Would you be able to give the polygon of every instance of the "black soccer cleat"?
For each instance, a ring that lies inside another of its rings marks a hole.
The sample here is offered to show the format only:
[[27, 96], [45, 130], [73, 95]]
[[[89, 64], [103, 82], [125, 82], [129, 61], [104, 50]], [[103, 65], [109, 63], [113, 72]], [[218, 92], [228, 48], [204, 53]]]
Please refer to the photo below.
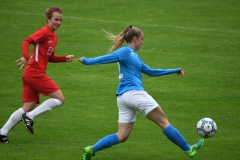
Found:
[[0, 133], [0, 141], [3, 143], [9, 143], [8, 137], [4, 135], [1, 135]]
[[32, 119], [29, 118], [26, 114], [25, 112], [21, 117], [21, 118], [23, 121], [27, 130], [30, 134], [34, 134], [33, 127], [34, 123]]

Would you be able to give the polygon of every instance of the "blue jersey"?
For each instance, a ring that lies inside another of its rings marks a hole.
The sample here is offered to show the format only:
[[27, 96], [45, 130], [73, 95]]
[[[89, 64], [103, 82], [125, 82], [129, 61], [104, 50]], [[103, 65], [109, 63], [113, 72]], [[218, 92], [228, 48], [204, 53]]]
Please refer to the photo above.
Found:
[[86, 65], [103, 64], [118, 62], [120, 84], [119, 82], [118, 88], [116, 92], [116, 95], [120, 95], [129, 90], [144, 90], [142, 83], [142, 76], [141, 72], [149, 76], [159, 76], [174, 73], [180, 72], [180, 68], [174, 69], [153, 69], [144, 63], [138, 55], [131, 47], [127, 46], [124, 47], [122, 47], [115, 51], [111, 53], [101, 56], [93, 58], [88, 58], [82, 57], [82, 63]]

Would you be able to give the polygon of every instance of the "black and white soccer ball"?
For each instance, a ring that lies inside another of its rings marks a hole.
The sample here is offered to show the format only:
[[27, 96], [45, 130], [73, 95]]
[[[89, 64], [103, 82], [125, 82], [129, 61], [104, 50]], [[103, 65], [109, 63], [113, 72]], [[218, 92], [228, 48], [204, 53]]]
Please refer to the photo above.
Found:
[[201, 137], [205, 138], [209, 138], [216, 134], [217, 130], [217, 125], [214, 120], [213, 120], [210, 118], [202, 118], [202, 119], [198, 121], [196, 128], [197, 128], [197, 132]]

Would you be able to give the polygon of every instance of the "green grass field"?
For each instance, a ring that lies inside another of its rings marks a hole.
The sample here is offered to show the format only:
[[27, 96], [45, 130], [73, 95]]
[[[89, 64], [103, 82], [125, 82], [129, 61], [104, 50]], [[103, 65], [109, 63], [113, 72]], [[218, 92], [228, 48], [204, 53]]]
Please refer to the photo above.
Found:
[[[47, 74], [58, 83], [65, 96], [66, 100], [64, 105], [36, 118], [34, 128], [35, 134], [31, 135], [26, 131], [23, 122], [18, 125], [8, 133], [10, 144], [0, 144], [0, 160], [70, 160], [81, 159], [82, 150], [85, 146], [94, 144], [98, 140], [106, 135], [117, 131], [117, 123], [118, 117], [115, 93], [118, 83], [117, 64], [113, 64], [93, 66], [84, 66], [74, 61], [81, 56], [91, 57], [105, 54], [112, 44], [104, 36], [102, 29], [117, 34], [123, 30], [128, 24], [141, 28], [145, 35], [144, 39], [145, 43], [138, 52], [144, 62], [153, 68], [175, 68], [182, 67], [186, 76], [182, 78], [175, 75], [171, 75], [151, 78], [144, 75], [143, 80], [145, 89], [160, 104], [172, 125], [178, 129], [189, 143], [194, 143], [200, 139], [196, 132], [197, 121], [204, 117], [209, 117], [215, 120], [218, 126], [217, 134], [213, 138], [206, 139], [203, 147], [193, 159], [198, 160], [227, 160], [239, 159], [240, 135], [240, 71], [240, 0], [213, 0], [209, 1], [203, 0], [161, 0], [114, 0], [77, 0], [67, 1], [61, 0], [43, 1], [37, 0], [33, 1], [1, 0], [0, 9], [0, 77], [1, 81], [0, 96], [0, 127], [2, 127], [14, 111], [22, 106], [21, 96], [22, 88], [21, 76], [22, 72], [16, 65], [15, 61], [21, 57], [21, 41], [45, 24], [44, 10], [48, 7], [56, 5], [62, 8], [64, 12], [63, 24], [57, 32], [59, 39], [56, 54], [61, 55], [75, 54], [75, 60], [71, 63], [49, 64]], [[156, 160], [160, 159], [169, 160], [189, 159], [179, 148], [171, 143], [157, 126], [142, 116], [138, 114], [134, 129], [128, 141], [97, 153], [93, 160]], [[41, 102], [48, 98], [41, 96]]]

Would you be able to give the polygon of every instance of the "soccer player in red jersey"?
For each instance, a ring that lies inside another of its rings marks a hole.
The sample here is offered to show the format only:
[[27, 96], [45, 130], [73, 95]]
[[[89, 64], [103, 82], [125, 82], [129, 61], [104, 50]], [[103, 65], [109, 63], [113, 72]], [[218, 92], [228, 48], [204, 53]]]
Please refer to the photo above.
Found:
[[[3, 143], [9, 143], [7, 135], [10, 130], [22, 120], [24, 123], [26, 128], [29, 133], [34, 134], [33, 127], [33, 119], [38, 116], [46, 112], [51, 110], [55, 107], [62, 105], [64, 101], [64, 97], [62, 92], [57, 84], [50, 78], [45, 74], [48, 62], [56, 63], [59, 62], [71, 62], [75, 55], [59, 56], [54, 55], [56, 46], [58, 41], [57, 33], [53, 32], [60, 27], [62, 23], [62, 10], [58, 7], [53, 6], [45, 10], [46, 20], [47, 24], [43, 27], [31, 35], [26, 38], [22, 43], [22, 57], [16, 61], [18, 66], [20, 66], [20, 69], [24, 68], [25, 64], [27, 64], [22, 76], [23, 91], [22, 94], [23, 106], [12, 113], [9, 119], [4, 126], [0, 129], [0, 141]], [[36, 104], [40, 103], [39, 97], [40, 93], [45, 96], [49, 96], [51, 98], [46, 100], [35, 109]], [[34, 46], [33, 52], [31, 58], [29, 55], [29, 47], [32, 43]]]

